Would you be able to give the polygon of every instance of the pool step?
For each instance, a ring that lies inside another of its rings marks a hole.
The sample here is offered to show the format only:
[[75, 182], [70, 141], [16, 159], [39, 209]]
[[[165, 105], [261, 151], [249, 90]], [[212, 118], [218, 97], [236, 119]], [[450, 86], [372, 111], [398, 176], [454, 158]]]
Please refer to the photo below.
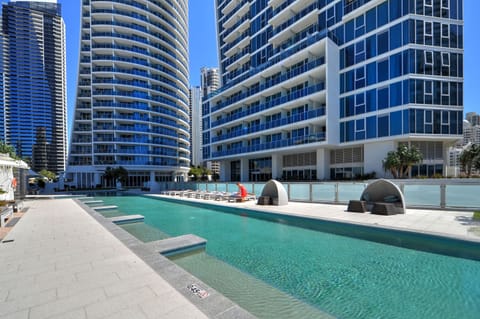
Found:
[[142, 215], [137, 215], [127, 215], [109, 218], [112, 222], [118, 225], [123, 224], [131, 223], [142, 222], [144, 221], [144, 216]]
[[184, 235], [146, 243], [151, 247], [161, 254], [166, 256], [170, 256], [191, 251], [205, 249], [206, 244], [207, 240], [192, 234]]
[[84, 201], [83, 203], [88, 205], [91, 204], [97, 204], [104, 203], [104, 201], [100, 200], [93, 200], [91, 201]]
[[109, 206], [105, 206], [93, 207], [92, 209], [96, 210], [97, 211], [102, 210], [106, 210], [117, 209], [118, 207], [119, 206], [111, 205]]

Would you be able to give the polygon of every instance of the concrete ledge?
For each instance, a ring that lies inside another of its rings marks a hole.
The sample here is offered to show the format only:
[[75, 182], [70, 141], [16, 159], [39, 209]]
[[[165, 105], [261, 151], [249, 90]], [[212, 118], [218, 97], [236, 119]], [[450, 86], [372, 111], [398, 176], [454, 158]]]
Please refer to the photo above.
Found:
[[188, 235], [179, 236], [162, 240], [147, 243], [147, 245], [151, 247], [156, 251], [165, 256], [170, 256], [175, 254], [182, 253], [199, 249], [204, 249], [206, 245], [207, 240], [192, 234], [186, 234]]
[[102, 210], [109, 210], [118, 208], [118, 206], [112, 205], [108, 206], [103, 206], [97, 207], [93, 207], [91, 208], [97, 211]]
[[143, 222], [144, 220], [144, 216], [142, 215], [137, 215], [128, 215], [120, 216], [109, 218], [113, 223], [118, 225], [130, 223]]
[[84, 201], [84, 203], [88, 205], [93, 204], [97, 204], [104, 203], [104, 201], [100, 200], [92, 200], [90, 201]]

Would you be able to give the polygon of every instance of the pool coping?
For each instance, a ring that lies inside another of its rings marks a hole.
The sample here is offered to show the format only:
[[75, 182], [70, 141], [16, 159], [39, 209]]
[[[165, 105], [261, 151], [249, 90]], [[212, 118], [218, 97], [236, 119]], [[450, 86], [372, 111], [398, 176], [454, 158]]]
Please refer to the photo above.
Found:
[[[175, 289], [191, 302], [196, 307], [206, 315], [211, 318], [222, 319], [234, 318], [239, 319], [252, 319], [256, 317], [223, 295], [164, 256], [154, 249], [155, 247], [141, 241], [114, 223], [110, 220], [88, 206], [78, 199], [72, 199], [80, 207], [120, 241], [136, 255], [140, 258]], [[202, 288], [209, 293], [208, 298], [201, 298], [192, 292], [189, 288], [192, 284]]]

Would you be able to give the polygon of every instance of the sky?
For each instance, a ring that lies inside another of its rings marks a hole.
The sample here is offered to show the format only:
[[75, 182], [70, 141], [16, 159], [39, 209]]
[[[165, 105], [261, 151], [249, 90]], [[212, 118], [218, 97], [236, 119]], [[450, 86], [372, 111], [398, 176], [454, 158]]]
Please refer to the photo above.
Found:
[[[218, 67], [214, 6], [214, 0], [189, 0], [189, 23], [190, 85], [195, 86], [200, 85], [200, 67]], [[480, 18], [476, 17], [480, 10], [480, 0], [464, 0], [464, 47], [465, 51], [464, 62], [464, 112], [475, 112], [480, 113], [480, 98], [477, 98], [476, 93], [480, 93], [480, 79], [475, 79], [480, 76], [480, 61], [478, 57], [480, 53]], [[67, 58], [67, 96], [69, 129], [73, 120], [73, 115], [75, 104], [79, 49], [81, 0], [58, 0], [62, 5], [62, 13], [66, 26]]]

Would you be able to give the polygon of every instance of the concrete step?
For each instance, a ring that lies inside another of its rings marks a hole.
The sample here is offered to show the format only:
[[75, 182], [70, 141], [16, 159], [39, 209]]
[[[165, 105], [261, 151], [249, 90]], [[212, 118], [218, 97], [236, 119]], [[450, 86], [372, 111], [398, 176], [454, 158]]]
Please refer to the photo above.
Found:
[[148, 243], [147, 244], [161, 254], [167, 256], [169, 256], [190, 251], [197, 250], [205, 249], [206, 244], [207, 240], [192, 234], [184, 235], [165, 239]]
[[144, 216], [142, 215], [137, 215], [127, 215], [109, 218], [112, 222], [118, 225], [123, 224], [131, 223], [142, 222], [144, 221]]

